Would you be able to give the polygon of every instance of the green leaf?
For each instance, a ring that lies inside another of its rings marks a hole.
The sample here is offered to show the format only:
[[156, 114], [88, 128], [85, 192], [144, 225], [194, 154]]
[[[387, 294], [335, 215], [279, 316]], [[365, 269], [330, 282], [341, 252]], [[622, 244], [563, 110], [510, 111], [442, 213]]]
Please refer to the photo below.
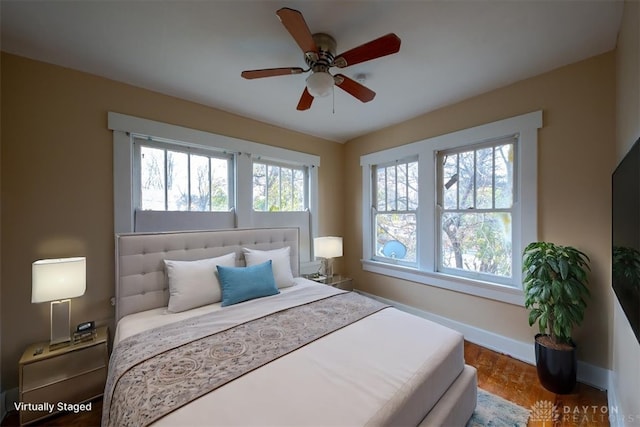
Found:
[[551, 286], [551, 290], [554, 300], [557, 300], [561, 298], [563, 290], [562, 283], [557, 280], [553, 280]]
[[529, 314], [529, 326], [532, 326], [537, 320], [540, 316], [541, 315], [541, 311], [538, 309], [533, 309]]
[[548, 320], [548, 315], [546, 312], [542, 312], [538, 319], [539, 324], [541, 331], [546, 331]]
[[542, 289], [539, 296], [541, 300], [549, 300], [551, 296], [551, 293], [549, 288], [547, 287], [543, 288]]
[[569, 263], [568, 263], [566, 258], [561, 258], [559, 261], [559, 269], [562, 280], [566, 280], [569, 274]]
[[564, 287], [565, 292], [569, 298], [570, 300], [574, 301], [578, 299], [580, 295], [574, 284], [575, 283], [570, 282], [569, 285]]

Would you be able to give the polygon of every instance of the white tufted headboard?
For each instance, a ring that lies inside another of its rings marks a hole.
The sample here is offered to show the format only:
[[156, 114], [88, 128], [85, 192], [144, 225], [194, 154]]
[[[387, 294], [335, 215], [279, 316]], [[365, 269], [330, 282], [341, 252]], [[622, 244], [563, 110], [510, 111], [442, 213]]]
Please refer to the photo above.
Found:
[[146, 310], [167, 306], [169, 297], [168, 284], [166, 280], [163, 260], [195, 260], [219, 256], [232, 252], [236, 252], [236, 266], [245, 265], [242, 248], [248, 248], [262, 250], [278, 249], [287, 246], [291, 247], [291, 264], [293, 275], [298, 277], [299, 267], [299, 232], [297, 228], [260, 228], [186, 232], [150, 233], [129, 233], [116, 235], [116, 322], [126, 315]]

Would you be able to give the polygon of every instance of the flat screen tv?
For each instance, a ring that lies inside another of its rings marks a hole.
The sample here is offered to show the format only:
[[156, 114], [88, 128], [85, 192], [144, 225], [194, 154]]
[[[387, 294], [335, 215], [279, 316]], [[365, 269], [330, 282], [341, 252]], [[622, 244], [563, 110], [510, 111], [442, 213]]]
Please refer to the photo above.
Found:
[[612, 176], [612, 283], [614, 291], [637, 339], [640, 344], [640, 138], [632, 147], [615, 170]]

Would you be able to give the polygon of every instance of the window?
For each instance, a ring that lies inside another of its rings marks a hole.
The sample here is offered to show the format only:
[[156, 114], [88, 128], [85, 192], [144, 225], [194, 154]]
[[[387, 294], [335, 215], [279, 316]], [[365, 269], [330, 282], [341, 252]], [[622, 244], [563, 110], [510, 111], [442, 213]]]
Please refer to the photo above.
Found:
[[539, 111], [361, 156], [363, 188], [363, 270], [520, 305], [524, 305], [521, 278], [521, 255], [526, 244], [537, 239], [537, 129], [542, 126], [542, 112]]
[[139, 202], [141, 210], [170, 211], [227, 211], [231, 208], [232, 192], [230, 174], [233, 168], [232, 156], [205, 150], [190, 150], [180, 146], [157, 142], [142, 141], [137, 139], [135, 142], [137, 161], [140, 165], [138, 169], [140, 175]]
[[300, 229], [299, 253], [302, 268], [311, 261], [311, 243], [318, 226], [318, 176], [319, 156], [135, 117], [108, 112], [108, 128], [113, 131], [114, 155], [114, 229], [116, 233], [263, 227], [296, 227]]
[[306, 168], [285, 166], [256, 160], [253, 164], [253, 209], [257, 211], [280, 212], [288, 211], [286, 212], [304, 211], [306, 208]]
[[409, 161], [401, 161], [373, 167], [373, 178], [375, 201], [373, 209], [374, 213], [374, 258], [380, 258], [399, 263], [415, 264], [417, 251], [417, 230], [418, 186], [418, 164], [416, 159]]
[[470, 148], [440, 151], [437, 156], [438, 178], [437, 226], [439, 234], [438, 245], [438, 270], [452, 274], [502, 283], [507, 283], [512, 276], [512, 228], [514, 200], [514, 166], [516, 141], [511, 138], [507, 141], [503, 140]]

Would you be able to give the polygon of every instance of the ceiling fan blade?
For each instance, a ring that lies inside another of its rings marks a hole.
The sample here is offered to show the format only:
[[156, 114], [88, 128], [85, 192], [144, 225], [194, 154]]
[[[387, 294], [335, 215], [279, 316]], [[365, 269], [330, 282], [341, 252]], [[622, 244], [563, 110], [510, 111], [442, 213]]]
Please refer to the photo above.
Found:
[[304, 72], [303, 68], [296, 67], [287, 67], [285, 68], [275, 68], [267, 69], [249, 70], [241, 72], [241, 76], [246, 79], [252, 79], [268, 77], [277, 76], [296, 74], [300, 74]]
[[288, 31], [304, 53], [311, 52], [317, 52], [318, 49], [311, 33], [305, 21], [303, 16], [299, 11], [285, 7], [278, 10], [276, 13], [282, 23]]
[[399, 52], [401, 41], [397, 35], [391, 33], [352, 49], [337, 56], [332, 65], [342, 68], [381, 57]]
[[314, 98], [313, 97], [308, 91], [306, 87], [305, 87], [296, 109], [300, 111], [307, 110], [310, 108]]
[[364, 103], [368, 102], [374, 99], [376, 93], [368, 88], [353, 80], [341, 74], [334, 75], [335, 84], [343, 90], [350, 94]]

